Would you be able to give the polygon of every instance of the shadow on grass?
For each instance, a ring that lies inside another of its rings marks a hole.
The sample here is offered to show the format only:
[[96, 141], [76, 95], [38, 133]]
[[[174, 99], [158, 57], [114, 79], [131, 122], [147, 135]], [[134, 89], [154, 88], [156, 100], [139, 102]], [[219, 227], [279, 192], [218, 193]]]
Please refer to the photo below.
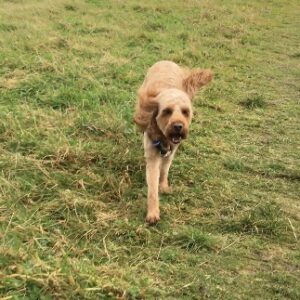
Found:
[[277, 203], [268, 201], [270, 202], [260, 203], [258, 205], [249, 208], [237, 213], [238, 215], [229, 220], [223, 219], [219, 224], [222, 231], [232, 233], [241, 233], [262, 235], [268, 237], [284, 237], [286, 234], [286, 223], [284, 213]]
[[256, 175], [262, 176], [262, 177], [283, 179], [293, 181], [300, 181], [300, 173], [294, 170], [289, 170], [282, 166], [279, 168], [275, 168], [270, 165], [266, 170], [256, 170], [253, 168], [243, 163], [243, 162], [239, 160], [227, 159], [223, 164], [226, 169], [230, 171], [242, 172], [249, 173]]

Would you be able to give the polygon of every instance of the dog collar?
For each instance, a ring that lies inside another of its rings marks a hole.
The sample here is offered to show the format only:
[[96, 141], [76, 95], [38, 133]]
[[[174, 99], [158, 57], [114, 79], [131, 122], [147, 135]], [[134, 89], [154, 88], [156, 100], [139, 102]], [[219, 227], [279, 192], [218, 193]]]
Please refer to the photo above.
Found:
[[152, 145], [159, 150], [162, 157], [166, 157], [170, 155], [171, 153], [171, 149], [167, 149], [163, 147], [161, 141], [159, 140], [154, 140], [156, 141], [152, 141]]

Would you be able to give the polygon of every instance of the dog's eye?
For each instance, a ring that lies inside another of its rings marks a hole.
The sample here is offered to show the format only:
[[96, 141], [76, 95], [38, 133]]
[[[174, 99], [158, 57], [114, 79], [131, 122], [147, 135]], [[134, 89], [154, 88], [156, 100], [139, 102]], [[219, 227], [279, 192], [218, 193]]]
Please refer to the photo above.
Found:
[[182, 109], [182, 114], [186, 116], [187, 117], [188, 117], [190, 113], [188, 109]]
[[173, 111], [171, 110], [173, 109], [167, 108], [163, 110], [163, 115], [171, 115]]

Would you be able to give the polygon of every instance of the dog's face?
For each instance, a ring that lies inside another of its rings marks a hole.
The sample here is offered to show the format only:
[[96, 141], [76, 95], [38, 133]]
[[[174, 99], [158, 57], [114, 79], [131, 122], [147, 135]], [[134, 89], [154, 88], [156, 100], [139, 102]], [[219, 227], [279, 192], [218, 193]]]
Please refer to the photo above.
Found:
[[157, 124], [160, 129], [168, 140], [174, 144], [179, 144], [181, 140], [187, 138], [192, 117], [192, 109], [191, 102], [187, 94], [179, 90], [175, 89], [167, 89], [160, 93], [158, 97], [159, 99], [158, 104], [159, 104], [157, 117], [156, 118]]

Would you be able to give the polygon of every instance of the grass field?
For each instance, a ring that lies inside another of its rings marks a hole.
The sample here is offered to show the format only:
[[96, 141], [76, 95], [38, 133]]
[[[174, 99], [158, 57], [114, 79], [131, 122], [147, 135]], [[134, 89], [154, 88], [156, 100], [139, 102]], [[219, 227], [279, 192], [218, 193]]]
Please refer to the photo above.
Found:
[[[229, 0], [143, 1], [0, 0], [0, 281], [0, 299], [300, 299], [300, 100], [300, 4], [298, 0], [280, 0], [258, 1]], [[146, 200], [145, 169], [142, 146], [142, 137], [132, 122], [136, 91], [150, 65], [161, 59], [169, 59], [186, 66], [211, 68], [215, 74], [214, 82], [199, 93], [195, 102], [195, 117], [192, 124], [190, 137], [180, 148], [171, 170], [171, 182], [175, 193], [161, 197], [161, 222], [152, 228], [145, 224]]]

